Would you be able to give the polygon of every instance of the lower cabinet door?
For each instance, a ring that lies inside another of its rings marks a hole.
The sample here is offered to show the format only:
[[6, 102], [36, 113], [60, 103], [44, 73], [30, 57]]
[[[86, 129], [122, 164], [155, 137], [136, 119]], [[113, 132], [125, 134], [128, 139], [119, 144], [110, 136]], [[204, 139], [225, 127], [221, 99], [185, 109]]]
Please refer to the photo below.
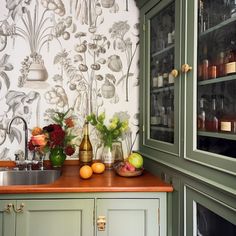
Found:
[[0, 200], [0, 236], [15, 236], [15, 214], [13, 210], [13, 206], [15, 203], [15, 201], [9, 200]]
[[82, 236], [93, 236], [94, 234], [93, 216], [94, 210], [94, 199], [67, 199], [65, 200], [52, 199], [48, 200], [17, 200], [17, 209], [18, 211], [16, 221], [16, 236]]
[[156, 236], [160, 235], [159, 230], [159, 199], [97, 199], [97, 236]]

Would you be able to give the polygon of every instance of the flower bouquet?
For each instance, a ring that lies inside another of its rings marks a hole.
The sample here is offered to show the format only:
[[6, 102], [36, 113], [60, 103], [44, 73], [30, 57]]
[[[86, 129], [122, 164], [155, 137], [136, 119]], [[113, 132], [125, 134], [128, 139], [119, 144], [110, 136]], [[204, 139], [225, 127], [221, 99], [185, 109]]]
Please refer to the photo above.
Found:
[[55, 115], [50, 118], [55, 122], [49, 125], [42, 128], [36, 126], [32, 131], [32, 136], [28, 144], [29, 150], [43, 154], [49, 153], [49, 158], [53, 167], [61, 167], [65, 160], [67, 155], [69, 156], [73, 155], [75, 151], [75, 147], [72, 143], [72, 141], [76, 136], [72, 135], [72, 130], [74, 126], [74, 122], [71, 116], [68, 116], [70, 109], [66, 113], [56, 112], [55, 111]]
[[128, 112], [123, 112], [115, 113], [111, 119], [107, 122], [104, 121], [106, 117], [104, 112], [97, 116], [93, 113], [87, 117], [88, 122], [95, 127], [99, 134], [99, 138], [100, 138], [103, 144], [103, 148], [102, 157], [103, 161], [107, 168], [108, 168], [112, 167], [113, 163], [118, 159], [122, 160], [123, 158], [122, 144], [121, 144], [120, 140], [125, 138], [127, 133], [129, 130], [129, 118], [130, 116], [126, 113]]

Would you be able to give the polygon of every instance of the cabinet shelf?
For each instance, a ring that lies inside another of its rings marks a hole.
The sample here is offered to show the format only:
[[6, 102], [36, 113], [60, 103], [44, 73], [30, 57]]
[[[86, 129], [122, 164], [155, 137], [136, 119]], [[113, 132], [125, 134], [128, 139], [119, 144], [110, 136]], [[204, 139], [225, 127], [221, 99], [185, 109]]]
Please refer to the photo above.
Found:
[[210, 33], [215, 32], [213, 31], [219, 30], [226, 26], [228, 26], [228, 25], [236, 22], [236, 17], [232, 17], [234, 18], [230, 18], [224, 21], [219, 24], [208, 29], [202, 33], [199, 34], [199, 36], [200, 38], [205, 36], [209, 34]]
[[166, 53], [172, 49], [174, 49], [174, 44], [170, 44], [172, 45], [168, 46], [165, 48], [159, 51], [152, 54], [152, 57], [156, 57]]
[[218, 138], [230, 140], [236, 140], [236, 134], [231, 133], [227, 133], [213, 132], [202, 131], [198, 131], [197, 134], [200, 136], [210, 137], [214, 138]]
[[164, 132], [174, 132], [174, 128], [163, 127], [161, 126], [155, 125], [151, 125], [150, 128], [152, 130]]
[[210, 79], [202, 81], [199, 81], [198, 84], [200, 86], [206, 85], [219, 83], [229, 81], [236, 80], [236, 79], [235, 75], [228, 75], [230, 76], [219, 77], [214, 79]]

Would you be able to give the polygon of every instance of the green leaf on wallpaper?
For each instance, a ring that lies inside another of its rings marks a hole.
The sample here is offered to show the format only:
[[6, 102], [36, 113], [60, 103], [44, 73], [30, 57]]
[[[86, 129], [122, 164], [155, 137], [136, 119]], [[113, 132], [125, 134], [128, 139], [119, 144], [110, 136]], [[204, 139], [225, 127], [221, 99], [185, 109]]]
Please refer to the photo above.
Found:
[[11, 142], [11, 143], [14, 141], [15, 137], [17, 141], [20, 145], [22, 138], [21, 132], [16, 128], [15, 127], [11, 127], [11, 131], [9, 135], [8, 133], [8, 136]]
[[8, 90], [10, 86], [10, 81], [8, 76], [5, 72], [1, 71], [3, 72], [0, 72], [0, 77], [4, 79], [2, 80], [4, 81], [7, 88]]
[[[118, 80], [117, 85], [119, 85], [122, 81], [126, 79], [127, 75], [126, 73], [125, 75], [124, 75]], [[134, 73], [129, 73], [128, 76], [129, 77], [134, 75]]]

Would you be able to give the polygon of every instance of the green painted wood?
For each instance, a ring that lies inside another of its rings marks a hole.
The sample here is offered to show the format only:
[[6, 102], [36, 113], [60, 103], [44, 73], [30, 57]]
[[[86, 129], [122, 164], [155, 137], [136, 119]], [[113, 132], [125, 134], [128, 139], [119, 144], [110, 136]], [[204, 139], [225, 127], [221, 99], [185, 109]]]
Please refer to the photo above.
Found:
[[23, 208], [23, 212], [17, 214], [16, 227], [16, 236], [40, 236], [44, 235], [57, 236], [63, 236], [67, 235], [74, 236], [94, 236], [93, 216], [94, 204], [94, 199], [72, 199], [58, 200], [51, 199], [53, 200], [18, 200], [17, 203], [19, 209], [21, 203], [25, 203], [25, 207]]
[[[174, 89], [174, 97], [175, 95], [174, 105], [175, 109], [174, 114], [175, 125], [174, 132], [174, 143], [163, 142], [156, 140], [150, 138], [150, 129], [152, 129], [150, 122], [150, 96], [152, 92], [150, 89], [150, 80], [151, 82], [150, 73], [150, 57], [155, 55], [150, 55], [150, 22], [153, 17], [161, 11], [161, 10], [172, 2], [172, 0], [165, 1], [159, 1], [161, 2], [150, 1], [142, 8], [140, 12], [141, 20], [141, 30], [142, 32], [140, 40], [141, 42], [141, 55], [144, 55], [140, 58], [141, 60], [141, 64], [144, 65], [141, 69], [141, 74], [142, 76], [140, 96], [142, 99], [140, 100], [142, 117], [140, 119], [140, 125], [142, 132], [140, 136], [140, 147], [144, 146], [164, 152], [170, 153], [176, 156], [179, 156], [180, 131], [179, 133], [180, 125], [179, 127], [180, 115], [179, 111], [180, 109], [180, 85], [181, 75], [175, 80]], [[181, 28], [181, 19], [179, 13], [181, 9], [181, 1], [175, 1], [176, 16], [175, 21], [175, 68], [180, 68], [181, 50], [177, 45], [179, 45], [181, 41], [180, 26]], [[166, 49], [162, 50], [165, 51]]]
[[15, 214], [11, 207], [11, 211], [8, 213], [5, 212], [5, 208], [6, 209], [8, 204], [10, 203], [15, 204], [15, 201], [11, 200], [0, 200], [0, 236], [15, 236]]
[[224, 203], [221, 202], [209, 195], [194, 188], [190, 186], [186, 185], [185, 187], [186, 189], [185, 193], [186, 203], [186, 223], [185, 225], [186, 235], [190, 236], [194, 236], [198, 233], [196, 232], [197, 216], [197, 211], [196, 207], [198, 203], [199, 204], [203, 206], [218, 215], [235, 225], [236, 225], [236, 208], [233, 208]]
[[[224, 216], [232, 222], [235, 222], [236, 218], [236, 203], [235, 199], [236, 193], [231, 190], [231, 193], [227, 192], [226, 189], [221, 188], [221, 190], [219, 190], [218, 186], [214, 186], [190, 175], [177, 170], [166, 165], [149, 160], [145, 159], [146, 168], [147, 168], [154, 174], [159, 176], [163, 178], [163, 180], [173, 184], [174, 190], [171, 194], [168, 194], [168, 232], [168, 236], [183, 236], [185, 231], [185, 226], [188, 225], [188, 233], [193, 230], [191, 223], [186, 222], [191, 219], [192, 213], [189, 212], [190, 205], [186, 203], [186, 198], [193, 199], [197, 200], [200, 196], [202, 205], [210, 206], [214, 203], [214, 208], [211, 208], [216, 212], [225, 212]], [[189, 192], [194, 192], [194, 196], [198, 196], [193, 198]], [[220, 203], [220, 208], [218, 207], [218, 203]], [[210, 200], [213, 203], [209, 203]], [[186, 234], [187, 236], [192, 234]], [[170, 228], [171, 232], [169, 232]]]
[[[165, 236], [167, 231], [167, 194], [164, 192], [148, 192], [129, 193], [121, 192], [119, 193], [89, 193], [37, 194], [1, 194], [0, 199], [8, 199], [6, 200], [0, 200], [0, 206], [2, 211], [0, 211], [1, 229], [8, 229], [10, 225], [11, 231], [2, 231], [0, 236], [37, 236], [41, 235], [60, 236], [65, 235], [76, 236], [80, 235], [85, 236], [106, 235], [110, 235], [114, 236], [118, 235], [153, 236]], [[95, 230], [94, 221], [100, 215], [104, 215], [105, 212], [109, 212], [108, 218], [110, 223], [109, 226], [112, 233], [106, 234], [108, 232], [99, 232]], [[9, 202], [14, 203], [15, 209], [19, 209], [21, 204], [24, 203], [23, 211], [18, 213], [11, 212], [10, 214], [3, 213], [3, 210]], [[118, 227], [122, 221], [123, 223], [122, 228]]]
[[[166, 235], [165, 229], [162, 229], [161, 235], [159, 229], [159, 219], [160, 204], [158, 199], [97, 199], [97, 217], [101, 216], [105, 216], [106, 220], [106, 226], [105, 231], [97, 231], [97, 236], [119, 236], [123, 235], [136, 236], [151, 236]], [[164, 221], [163, 224], [167, 224]]]
[[[187, 47], [187, 63], [193, 67], [193, 70], [188, 73], [186, 80], [186, 117], [185, 121], [186, 123], [185, 129], [186, 151], [186, 155], [184, 156], [187, 160], [195, 162], [200, 165], [204, 165], [213, 168], [222, 172], [229, 173], [236, 176], [236, 163], [234, 158], [225, 157], [225, 156], [203, 151], [197, 149], [197, 129], [196, 125], [197, 109], [197, 85], [198, 87], [197, 78], [197, 36], [197, 27], [198, 1], [189, 1], [187, 5], [187, 9], [186, 30], [185, 34], [187, 34], [186, 49]], [[217, 27], [214, 27], [214, 30], [217, 30]], [[221, 23], [226, 24], [227, 22]], [[207, 32], [204, 32], [205, 35]]]
[[[171, 167], [177, 171], [193, 177], [229, 193], [236, 193], [235, 183], [236, 167], [236, 162], [231, 158], [216, 154], [201, 151], [196, 149], [196, 108], [197, 104], [196, 93], [197, 86], [201, 86], [209, 82], [205, 81], [197, 83], [196, 73], [197, 63], [197, 6], [198, 2], [193, 0], [189, 1], [185, 0], [180, 1], [176, 0], [176, 12], [178, 12], [176, 20], [176, 33], [179, 40], [178, 48], [180, 52], [176, 52], [180, 62], [176, 64], [176, 68], [180, 69], [182, 64], [187, 63], [194, 69], [186, 74], [181, 73], [178, 83], [179, 101], [177, 98], [175, 102], [180, 105], [175, 105], [178, 118], [179, 132], [175, 132], [177, 135], [176, 139], [179, 140], [179, 149], [177, 155], [170, 150], [171, 146], [162, 146], [157, 142], [153, 142], [153, 140], [148, 140], [148, 122], [149, 118], [145, 115], [148, 114], [147, 106], [149, 106], [147, 85], [148, 75], [147, 71], [149, 67], [148, 54], [147, 55], [150, 40], [147, 26], [143, 28], [143, 25], [148, 25], [148, 19], [147, 14], [155, 14], [154, 8], [158, 9], [160, 4], [150, 1], [140, 9], [140, 16], [141, 30], [140, 38], [141, 42], [140, 46], [141, 58], [141, 65], [146, 65], [141, 67], [140, 74], [141, 78], [140, 95], [140, 104], [141, 108], [140, 125], [140, 151], [146, 158]], [[225, 135], [219, 134], [219, 136], [230, 139], [233, 135]], [[232, 80], [234, 76], [226, 76], [225, 80]], [[210, 82], [221, 82], [221, 78], [217, 79]], [[234, 20], [230, 19], [221, 24], [225, 24]], [[158, 164], [153, 168], [158, 167]]]

